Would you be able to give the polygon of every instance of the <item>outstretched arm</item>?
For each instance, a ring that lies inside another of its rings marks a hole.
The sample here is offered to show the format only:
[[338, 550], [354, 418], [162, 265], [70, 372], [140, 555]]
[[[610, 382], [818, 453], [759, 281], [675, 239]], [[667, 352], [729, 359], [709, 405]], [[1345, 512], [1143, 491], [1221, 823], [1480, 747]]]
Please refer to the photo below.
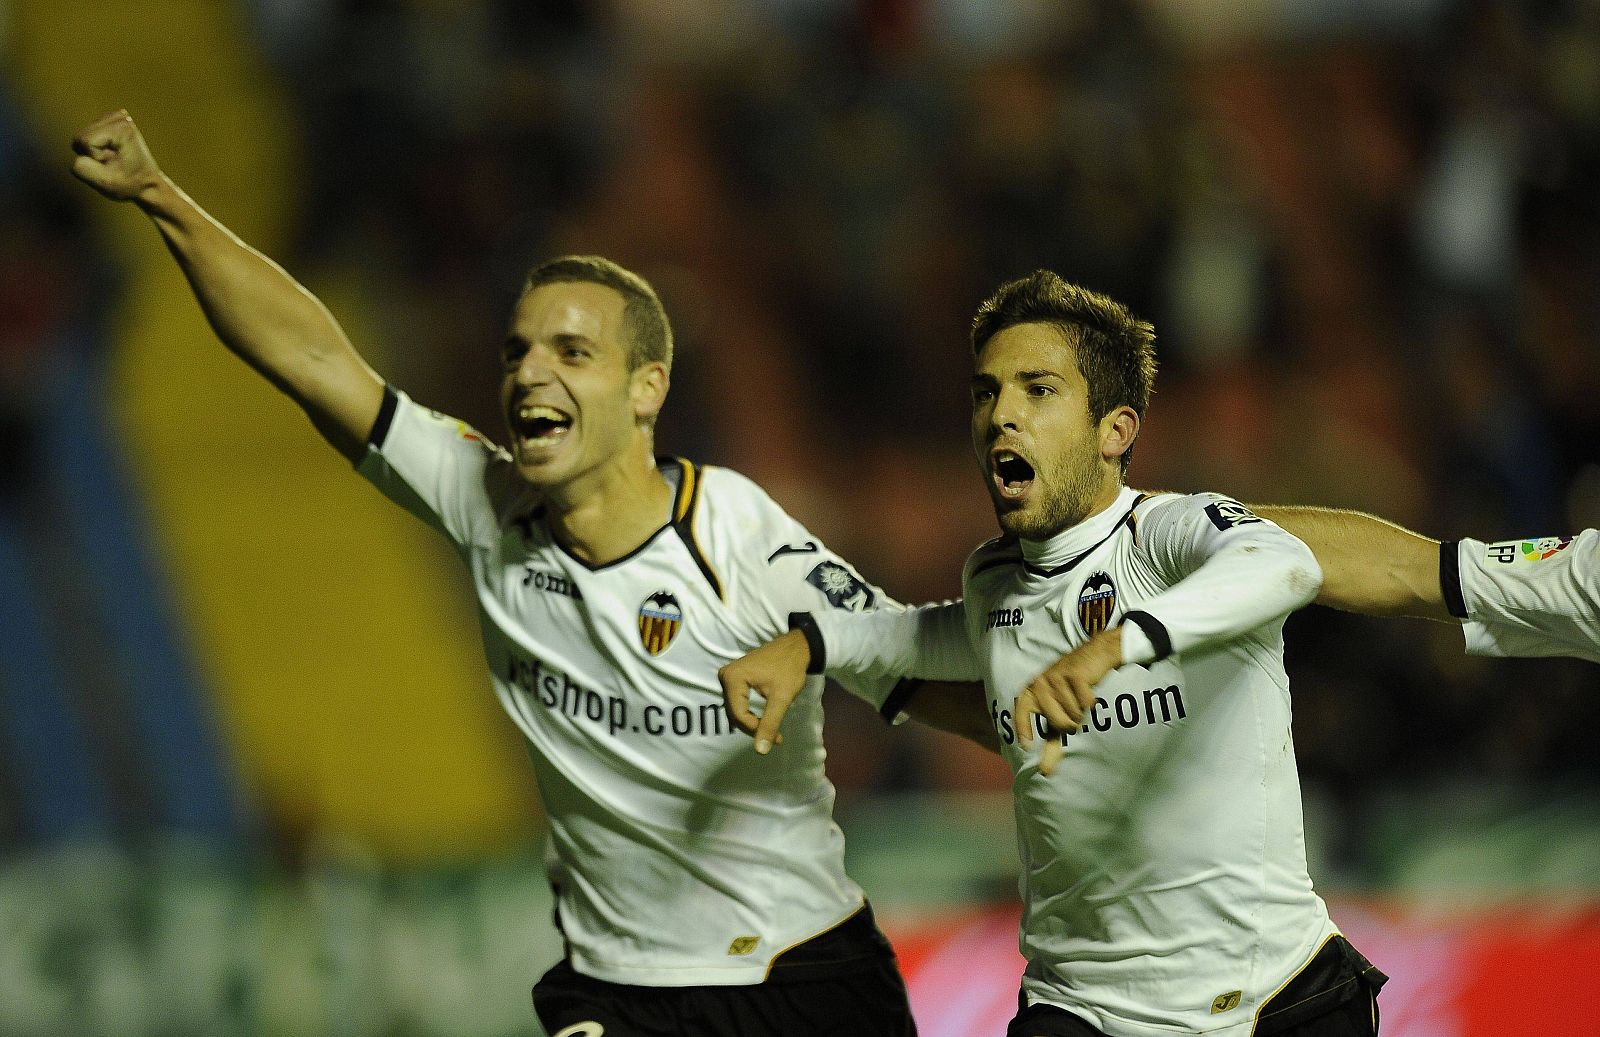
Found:
[[[726, 706], [734, 724], [755, 738], [756, 751], [764, 755], [781, 742], [781, 723], [792, 703], [806, 688], [808, 673], [816, 672], [810, 644], [800, 629], [791, 631], [718, 670]], [[995, 733], [983, 706], [983, 696], [975, 683], [931, 681], [918, 683], [904, 703], [905, 714], [921, 723], [968, 739], [993, 752], [999, 751]], [[755, 712], [751, 696], [760, 695], [764, 701], [760, 713]]]
[[1317, 603], [1352, 612], [1392, 616], [1409, 616], [1453, 622], [1440, 589], [1440, 543], [1371, 514], [1319, 507], [1251, 506], [1254, 513], [1281, 526], [1310, 547], [1325, 575]]
[[73, 174], [110, 199], [134, 203], [153, 221], [182, 270], [215, 333], [228, 348], [299, 404], [325, 438], [346, 457], [357, 461], [383, 402], [383, 382], [357, 353], [324, 305], [274, 262], [248, 246], [198, 206], [159, 169], [135, 123], [124, 109], [96, 120], [73, 140]]

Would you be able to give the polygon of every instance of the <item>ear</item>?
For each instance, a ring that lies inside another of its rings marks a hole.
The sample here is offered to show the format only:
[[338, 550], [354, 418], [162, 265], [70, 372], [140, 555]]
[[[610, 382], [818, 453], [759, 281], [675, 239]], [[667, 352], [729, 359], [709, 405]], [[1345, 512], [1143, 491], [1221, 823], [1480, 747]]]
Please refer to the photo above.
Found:
[[630, 374], [630, 397], [636, 421], [652, 422], [663, 407], [670, 383], [668, 372], [664, 364], [654, 361], [643, 364]]
[[1141, 424], [1138, 414], [1130, 407], [1124, 405], [1113, 409], [1100, 421], [1100, 448], [1103, 459], [1115, 462], [1132, 446], [1140, 430]]

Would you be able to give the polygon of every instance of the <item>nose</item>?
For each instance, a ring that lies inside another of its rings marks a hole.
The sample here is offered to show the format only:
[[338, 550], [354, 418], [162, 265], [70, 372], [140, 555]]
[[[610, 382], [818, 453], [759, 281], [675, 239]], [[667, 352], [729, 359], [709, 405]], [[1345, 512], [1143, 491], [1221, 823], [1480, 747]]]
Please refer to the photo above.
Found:
[[995, 400], [994, 406], [990, 413], [990, 434], [992, 439], [1004, 432], [1015, 433], [1019, 431], [1019, 411], [1022, 395], [1006, 386], [1000, 390]]
[[553, 368], [548, 350], [536, 346], [526, 351], [517, 366], [514, 377], [515, 383], [520, 387], [531, 388], [546, 384], [550, 381]]

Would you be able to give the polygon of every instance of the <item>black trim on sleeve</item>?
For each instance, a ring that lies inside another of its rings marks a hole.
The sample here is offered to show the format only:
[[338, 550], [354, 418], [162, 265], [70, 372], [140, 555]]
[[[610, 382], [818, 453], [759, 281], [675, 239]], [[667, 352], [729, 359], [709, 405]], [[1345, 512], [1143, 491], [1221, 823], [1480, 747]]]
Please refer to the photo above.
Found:
[[386, 440], [398, 405], [398, 395], [394, 389], [386, 384], [384, 388], [384, 395], [379, 412], [367, 437], [366, 445], [372, 449], [381, 451]]
[[925, 682], [917, 678], [905, 678], [898, 682], [884, 701], [879, 713], [886, 722], [892, 725], [911, 699], [923, 686]]
[[1124, 616], [1124, 622], [1132, 622], [1142, 630], [1150, 641], [1156, 652], [1155, 658], [1151, 661], [1161, 661], [1172, 654], [1172, 646], [1170, 636], [1164, 625], [1155, 617], [1145, 611], [1129, 611]]
[[807, 643], [810, 653], [810, 658], [806, 671], [809, 675], [823, 674], [826, 667], [826, 651], [823, 636], [812, 615], [807, 612], [794, 612], [789, 615], [789, 629], [801, 631]]
[[1459, 541], [1445, 541], [1440, 544], [1440, 583], [1443, 601], [1450, 615], [1459, 619], [1469, 619], [1462, 589], [1459, 567]]

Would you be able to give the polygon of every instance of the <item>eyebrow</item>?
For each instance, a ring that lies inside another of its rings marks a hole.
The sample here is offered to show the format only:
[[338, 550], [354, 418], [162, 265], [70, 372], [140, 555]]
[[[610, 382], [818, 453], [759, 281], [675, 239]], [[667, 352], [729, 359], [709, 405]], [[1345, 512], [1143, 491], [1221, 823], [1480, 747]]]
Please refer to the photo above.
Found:
[[1018, 372], [1015, 377], [1019, 380], [1027, 381], [1031, 381], [1043, 378], [1053, 378], [1059, 380], [1065, 380], [1064, 376], [1054, 371], [1043, 369], [1037, 370], [1029, 370]]
[[[577, 344], [594, 345], [593, 340], [582, 334], [570, 332], [561, 332], [551, 336], [551, 343], [558, 347], [564, 345]], [[507, 335], [503, 343], [503, 348], [515, 347], [527, 349], [532, 347], [532, 342], [520, 333], [513, 332]]]

